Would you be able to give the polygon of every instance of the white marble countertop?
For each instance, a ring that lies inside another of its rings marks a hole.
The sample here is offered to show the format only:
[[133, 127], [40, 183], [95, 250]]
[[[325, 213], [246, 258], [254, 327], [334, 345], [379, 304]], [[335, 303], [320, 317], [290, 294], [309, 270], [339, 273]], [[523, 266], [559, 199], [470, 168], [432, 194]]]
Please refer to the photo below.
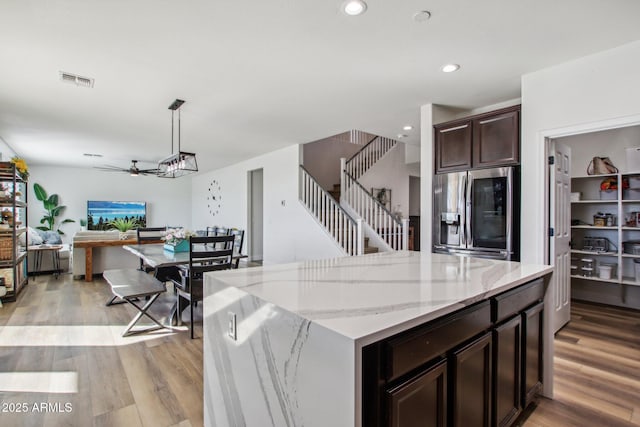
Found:
[[364, 345], [454, 311], [552, 272], [552, 266], [525, 264], [521, 263], [420, 252], [401, 251], [268, 266], [211, 273], [213, 279], [225, 285], [238, 288], [266, 302], [270, 303]]

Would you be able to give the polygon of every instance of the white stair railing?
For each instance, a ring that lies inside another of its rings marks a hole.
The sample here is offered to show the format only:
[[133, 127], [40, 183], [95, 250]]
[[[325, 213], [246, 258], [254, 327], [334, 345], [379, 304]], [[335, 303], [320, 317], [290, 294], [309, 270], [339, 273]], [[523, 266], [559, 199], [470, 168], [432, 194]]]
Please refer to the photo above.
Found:
[[408, 219], [399, 220], [384, 206], [377, 200], [352, 176], [347, 172], [343, 170], [342, 187], [341, 200], [349, 205], [373, 231], [377, 233], [390, 248], [394, 250], [406, 250], [408, 247]]
[[372, 140], [346, 162], [346, 169], [347, 173], [357, 180], [374, 164], [398, 143], [397, 141], [392, 139], [378, 136]]
[[377, 137], [375, 135], [355, 129], [336, 135], [332, 136], [331, 139], [343, 142], [364, 146], [368, 144], [373, 139]]
[[300, 200], [310, 213], [317, 220], [344, 251], [348, 255], [360, 255], [364, 253], [364, 236], [362, 230], [362, 219], [355, 220], [346, 213], [329, 193], [324, 190], [301, 164], [300, 169], [299, 196]]

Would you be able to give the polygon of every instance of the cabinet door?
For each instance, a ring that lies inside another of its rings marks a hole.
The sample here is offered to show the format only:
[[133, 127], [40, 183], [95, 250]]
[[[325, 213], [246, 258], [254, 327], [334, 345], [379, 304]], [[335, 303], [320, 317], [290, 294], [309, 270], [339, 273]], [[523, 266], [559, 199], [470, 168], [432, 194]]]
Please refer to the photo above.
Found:
[[521, 331], [521, 317], [518, 315], [495, 329], [493, 334], [494, 356], [494, 366], [495, 384], [493, 397], [494, 401], [494, 425], [501, 427], [508, 426], [514, 421], [521, 411], [520, 387], [521, 383], [521, 356], [520, 352], [522, 336]]
[[523, 377], [522, 404], [525, 408], [533, 399], [540, 388], [542, 383], [543, 367], [542, 361], [543, 351], [543, 303], [540, 303], [535, 306], [527, 310], [522, 314], [523, 324], [523, 359], [522, 364], [523, 370], [522, 379]]
[[470, 121], [460, 122], [441, 128], [435, 127], [435, 167], [436, 173], [460, 170], [466, 170], [471, 168], [472, 163], [471, 158], [472, 154], [471, 141], [472, 134]]
[[497, 115], [475, 119], [473, 123], [473, 168], [479, 167], [500, 166], [519, 163], [519, 111], [511, 111]]
[[422, 427], [431, 426], [442, 427], [446, 426], [447, 388], [447, 362], [444, 360], [431, 368], [419, 375], [396, 387], [386, 391], [386, 395], [389, 418], [388, 427]]
[[478, 339], [454, 353], [452, 359], [452, 396], [453, 401], [450, 407], [452, 415], [454, 427], [471, 427], [476, 426], [489, 427], [491, 419], [492, 362], [492, 334], [489, 332]]

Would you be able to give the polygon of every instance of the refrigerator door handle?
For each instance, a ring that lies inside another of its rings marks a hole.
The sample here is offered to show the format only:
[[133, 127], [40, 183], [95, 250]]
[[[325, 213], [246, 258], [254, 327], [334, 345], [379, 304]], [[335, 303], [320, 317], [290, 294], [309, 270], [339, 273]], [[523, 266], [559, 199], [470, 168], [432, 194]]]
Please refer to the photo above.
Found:
[[473, 177], [468, 175], [466, 186], [465, 196], [466, 203], [466, 207], [465, 214], [466, 212], [465, 231], [465, 239], [467, 248], [474, 248], [474, 241], [472, 233], [472, 205]]
[[459, 206], [458, 207], [461, 217], [459, 222], [460, 224], [459, 226], [461, 243], [461, 247], [466, 248], [467, 246], [466, 230], [468, 217], [466, 207], [466, 197], [468, 177], [466, 173], [462, 176], [461, 183], [461, 189], [459, 198], [458, 202]]

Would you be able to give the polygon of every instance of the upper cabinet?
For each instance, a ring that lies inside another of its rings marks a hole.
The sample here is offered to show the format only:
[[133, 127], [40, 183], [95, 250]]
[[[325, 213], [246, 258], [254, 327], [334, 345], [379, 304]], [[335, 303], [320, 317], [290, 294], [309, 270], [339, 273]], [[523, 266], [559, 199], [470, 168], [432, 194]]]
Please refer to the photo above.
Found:
[[520, 105], [434, 126], [435, 132], [435, 169], [436, 173], [519, 164]]
[[464, 121], [442, 126], [435, 126], [436, 138], [436, 144], [435, 148], [436, 152], [436, 172], [440, 172], [462, 170], [468, 169], [472, 167], [472, 126], [471, 121]]

